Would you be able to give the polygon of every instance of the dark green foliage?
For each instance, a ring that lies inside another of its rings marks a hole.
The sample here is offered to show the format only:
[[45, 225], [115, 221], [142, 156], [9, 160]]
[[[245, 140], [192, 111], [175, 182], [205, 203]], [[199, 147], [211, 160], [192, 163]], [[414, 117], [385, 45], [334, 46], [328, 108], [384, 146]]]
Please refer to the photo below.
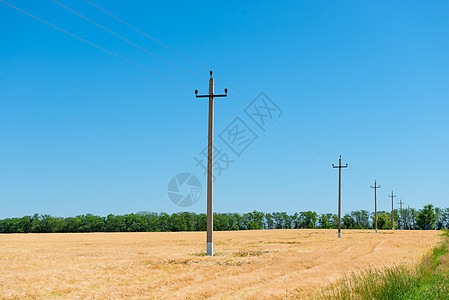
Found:
[[354, 211], [350, 214], [353, 219], [354, 219], [355, 223], [355, 229], [366, 229], [373, 228], [370, 226], [370, 222], [369, 220], [370, 216], [369, 212], [365, 210], [359, 210], [361, 211], [356, 210], [358, 211]]
[[253, 211], [254, 212], [247, 213], [242, 216], [243, 220], [243, 223], [248, 230], [255, 229], [263, 229], [264, 225], [264, 216], [265, 214], [261, 212]]
[[447, 229], [449, 229], [449, 208], [445, 208], [447, 209], [440, 209], [441, 213], [439, 217], [439, 219], [441, 223], [441, 227]]
[[358, 229], [358, 227], [354, 219], [351, 215], [347, 214], [345, 214], [342, 218], [342, 228], [345, 229]]
[[285, 212], [275, 212], [272, 214], [274, 221], [274, 227], [269, 229], [290, 229], [291, 227], [291, 221], [292, 217], [290, 216]]
[[[188, 212], [171, 213], [138, 212], [124, 215], [117, 215], [109, 214], [106, 218], [89, 214], [63, 218], [44, 215], [25, 216], [20, 218], [9, 218], [0, 220], [0, 233], [46, 233], [59, 232], [63, 233], [78, 232], [166, 232], [189, 231], [205, 231], [207, 222], [206, 214], [199, 214]], [[267, 213], [256, 211], [243, 214], [235, 213], [214, 213], [214, 231], [232, 230], [283, 229], [311, 229], [315, 228], [330, 229], [336, 229], [338, 225], [338, 219], [336, 214], [329, 213], [319, 215], [313, 211], [298, 212], [290, 215], [285, 212]], [[436, 228], [449, 228], [449, 209], [434, 209], [430, 204], [419, 210], [411, 209], [403, 212], [404, 218], [404, 224], [412, 224], [411, 229], [423, 228], [425, 224], [436, 224]], [[364, 209], [346, 214], [342, 217], [342, 229], [368, 229], [374, 227], [374, 216]], [[391, 229], [391, 215], [387, 212], [378, 212], [378, 229]], [[394, 212], [395, 226], [398, 219], [397, 210]]]
[[[390, 229], [392, 228], [391, 223], [391, 213], [381, 212], [378, 215], [378, 229]], [[397, 224], [395, 221], [393, 224], [394, 228], [398, 227], [397, 226]], [[374, 219], [373, 221], [373, 228], [374, 226]]]
[[432, 228], [434, 227], [435, 223], [436, 220], [437, 222], [437, 215], [436, 215], [434, 210], [433, 205], [429, 204], [429, 205], [424, 206], [424, 208], [418, 213], [416, 222], [419, 228], [420, 229], [424, 229], [426, 224], [430, 224]]
[[316, 228], [316, 224], [318, 219], [317, 214], [317, 213], [312, 211], [309, 211], [305, 212], [300, 212], [299, 215], [299, 228], [306, 228], [311, 229]]
[[333, 219], [333, 214], [329, 213], [327, 214], [321, 214], [318, 219], [318, 227], [324, 229], [328, 229], [335, 228], [332, 223]]

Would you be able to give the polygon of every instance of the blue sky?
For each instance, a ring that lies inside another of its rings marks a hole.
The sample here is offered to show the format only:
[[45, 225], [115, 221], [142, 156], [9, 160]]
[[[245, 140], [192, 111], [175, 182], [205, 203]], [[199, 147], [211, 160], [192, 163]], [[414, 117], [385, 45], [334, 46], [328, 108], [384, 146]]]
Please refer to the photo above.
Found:
[[[35, 1], [7, 0], [10, 4], [127, 59], [176, 80], [179, 84], [113, 56], [1, 3], [0, 8], [0, 171], [0, 218], [37, 213], [66, 216], [88, 213], [103, 215], [142, 211], [171, 212], [183, 211], [206, 212], [205, 176], [194, 160], [207, 144], [207, 100], [195, 99], [193, 89], [207, 94], [208, 69], [215, 71], [217, 93], [227, 86], [235, 97], [216, 99], [215, 120], [215, 144], [234, 160], [216, 181], [214, 187], [214, 210], [218, 212], [277, 211], [300, 211], [337, 212], [338, 171], [331, 167], [340, 154], [349, 167], [343, 171], [342, 212], [359, 209], [374, 210], [372, 185], [375, 179], [382, 186], [378, 193], [378, 210], [389, 210], [392, 204], [387, 195], [392, 191], [407, 205], [419, 208], [428, 203], [448, 208], [449, 123], [449, 1], [253, 1], [92, 1], [106, 10], [205, 67], [201, 67], [127, 27], [83, 0], [60, 2], [101, 25], [182, 68], [203, 78], [199, 79], [97, 27], [49, 0]], [[175, 206], [167, 197], [167, 185], [173, 175], [188, 171], [199, 178], [203, 186], [202, 196], [196, 204], [185, 209]], [[259, 136], [239, 157], [235, 156], [218, 135], [237, 115]], [[263, 91], [284, 112], [260, 132], [244, 111], [245, 105], [254, 99]]]

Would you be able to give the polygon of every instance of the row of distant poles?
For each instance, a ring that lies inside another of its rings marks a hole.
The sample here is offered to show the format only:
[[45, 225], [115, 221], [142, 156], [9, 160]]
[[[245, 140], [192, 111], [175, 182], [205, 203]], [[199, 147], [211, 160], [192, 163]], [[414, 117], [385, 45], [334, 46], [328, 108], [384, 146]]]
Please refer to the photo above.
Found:
[[[214, 83], [213, 72], [210, 70], [209, 89], [209, 93], [205, 95], [198, 95], [198, 90], [195, 90], [196, 98], [209, 98], [208, 125], [208, 133], [207, 178], [207, 256], [213, 256], [213, 137], [214, 115], [214, 98], [219, 97], [227, 97], [227, 89], [224, 89], [225, 94], [214, 94]], [[341, 162], [341, 156], [340, 154], [338, 166], [332, 164], [333, 168], [339, 168], [338, 208], [338, 238], [341, 238], [341, 170], [348, 167], [348, 164], [342, 165]], [[377, 234], [377, 189], [381, 187], [377, 185], [376, 180], [373, 187], [375, 192], [375, 230]], [[393, 212], [394, 214], [393, 200], [396, 196], [392, 191], [391, 195], [392, 203], [391, 222], [392, 230], [394, 230], [394, 221]], [[402, 219], [402, 200], [401, 203], [401, 221]]]
[[[343, 168], [347, 168], [349, 164], [342, 165], [341, 162], [341, 154], [339, 158], [339, 162], [338, 166], [332, 164], [333, 169], [334, 168], [338, 168], [339, 170], [339, 178], [338, 199], [338, 238], [341, 238], [341, 169]], [[380, 185], [378, 186], [376, 181], [375, 179], [374, 186], [369, 187], [374, 188], [375, 210], [374, 214], [375, 220], [375, 232], [377, 233], [378, 226], [377, 217], [377, 191], [380, 187]], [[396, 196], [392, 190], [392, 194], [388, 196], [391, 197], [391, 227], [393, 231], [394, 229], [394, 199]], [[400, 203], [401, 225], [402, 223], [402, 204], [404, 204], [401, 199]]]

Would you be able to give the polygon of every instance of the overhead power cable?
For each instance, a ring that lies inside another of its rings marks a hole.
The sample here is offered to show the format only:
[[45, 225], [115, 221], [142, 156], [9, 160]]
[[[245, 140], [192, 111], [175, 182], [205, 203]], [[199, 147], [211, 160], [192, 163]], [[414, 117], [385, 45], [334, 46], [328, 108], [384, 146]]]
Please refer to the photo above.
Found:
[[140, 49], [166, 62], [181, 70], [190, 74], [202, 80], [206, 80], [204, 78], [197, 75], [167, 60], [162, 57], [131, 41], [110, 30], [99, 24], [79, 13], [66, 6], [59, 2], [55, 0], [50, 0], [52, 1], [60, 6], [73, 13], [104, 30], [114, 35], [128, 43], [139, 48]]
[[[272, 122], [271, 125], [286, 136], [288, 137], [298, 144], [302, 146], [310, 151], [314, 152], [314, 153], [324, 157], [328, 159], [333, 159], [330, 157], [325, 155], [318, 151], [317, 151], [306, 144], [303, 143], [296, 138], [291, 134], [288, 133], [278, 126], [276, 125]], [[237, 98], [235, 94], [230, 93], [230, 95], [236, 99], [236, 100], [245, 105], [244, 101], [243, 103], [239, 98]], [[283, 124], [282, 123], [274, 119], [271, 120], [275, 121], [279, 124]]]
[[[3, 3], [50, 26], [82, 41], [114, 56], [153, 73], [171, 81], [193, 90], [194, 88], [177, 80], [171, 78], [139, 64], [115, 53], [86, 40], [61, 28], [12, 5], [3, 0], [0, 0]], [[108, 32], [152, 55], [198, 78], [203, 79], [203, 78], [169, 61], [138, 45], [121, 36], [75, 11], [55, 0], [51, 0], [55, 3], [77, 15]], [[203, 68], [207, 69], [206, 67], [159, 41], [155, 39], [122, 20], [95, 4], [88, 0], [85, 1], [94, 6], [122, 23], [152, 40]], [[309, 150], [327, 158], [329, 157], [311, 148], [298, 140], [293, 136], [272, 123], [275, 128], [294, 141]], [[288, 148], [293, 151], [299, 154], [307, 157], [313, 160], [317, 159], [298, 151], [288, 146], [269, 136], [259, 129], [253, 128], [255, 130], [264, 135], [268, 138], [277, 143]], [[306, 140], [278, 121], [274, 120], [292, 133], [300, 138]], [[247, 104], [234, 94], [231, 94], [237, 101], [246, 106]], [[228, 86], [241, 96], [246, 99], [242, 94], [230, 86]], [[222, 109], [235, 116], [235, 115], [220, 105], [217, 105]], [[218, 75], [217, 78], [227, 84], [229, 84]], [[307, 142], [313, 145], [314, 144], [308, 141]]]
[[211, 68], [208, 68], [188, 57], [168, 46], [156, 39], [143, 32], [131, 25], [117, 17], [116, 16], [97, 5], [88, 0], [85, 1], [87, 2], [100, 10], [114, 18], [125, 25], [134, 30], [140, 33], [150, 39], [166, 48], [183, 57], [188, 60], [205, 69], [205, 70], [209, 70]]
[[[258, 128], [247, 125], [247, 126], [263, 135], [269, 139], [282, 146], [283, 146], [296, 153], [309, 158], [316, 161], [318, 160], [311, 156], [310, 156], [299, 151], [295, 149], [290, 147], [287, 145], [282, 143], [278, 140], [268, 135], [264, 132], [259, 129]], [[236, 115], [227, 109], [223, 106], [216, 102], [213, 104], [216, 105], [221, 109], [227, 113], [235, 117], [237, 117]]]
[[106, 49], [86, 40], [61, 28], [46, 21], [23, 10], [19, 8], [12, 5], [4, 0], [0, 0], [3, 3], [29, 16], [54, 28], [67, 34], [73, 37], [99, 49], [112, 55], [125, 61], [130, 63], [143, 69], [151, 72], [164, 78], [181, 85], [193, 90], [194, 88], [169, 77], [139, 64], [126, 58], [121, 56]]
[[[194, 60], [186, 56], [170, 47], [142, 31], [131, 25], [98, 5], [88, 0], [85, 1], [123, 24], [157, 43], [190, 61], [203, 68], [209, 70], [208, 68]], [[323, 150], [325, 149], [316, 145], [304, 138], [299, 135], [277, 120], [272, 120], [274, 121], [292, 133], [290, 134], [278, 126], [274, 125], [272, 121], [271, 124], [279, 131], [291, 139], [305, 148], [327, 159], [332, 159], [331, 157], [319, 151], [312, 148], [304, 143], [300, 141], [295, 137], [297, 137], [314, 146]], [[215, 77], [225, 83], [227, 87], [234, 91], [242, 97], [249, 101], [247, 98], [234, 88], [227, 82], [225, 80], [215, 73]], [[247, 107], [248, 103], [239, 98], [236, 94], [230, 93], [235, 99], [243, 105]], [[336, 154], [331, 151], [325, 150], [334, 155]]]

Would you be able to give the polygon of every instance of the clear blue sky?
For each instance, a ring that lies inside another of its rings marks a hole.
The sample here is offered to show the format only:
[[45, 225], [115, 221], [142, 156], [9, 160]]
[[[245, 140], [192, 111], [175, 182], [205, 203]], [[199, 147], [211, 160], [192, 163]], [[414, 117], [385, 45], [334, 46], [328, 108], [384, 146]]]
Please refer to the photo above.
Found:
[[[7, 0], [13, 5], [97, 45], [191, 87], [180, 85], [111, 55], [0, 3], [0, 218], [37, 213], [66, 216], [88, 213], [103, 215], [142, 211], [175, 212], [185, 210], [204, 213], [206, 209], [205, 189], [200, 201], [184, 210], [170, 202], [167, 195], [167, 183], [177, 173], [190, 172], [197, 176], [205, 188], [205, 177], [193, 160], [207, 144], [207, 100], [195, 99], [193, 89], [207, 93], [208, 68], [229, 84], [216, 79], [218, 93], [226, 86], [243, 101], [253, 100], [260, 92], [265, 92], [284, 113], [267, 126], [265, 135], [255, 130], [258, 137], [215, 182], [214, 189], [214, 210], [218, 212], [277, 211], [300, 211], [337, 212], [338, 171], [331, 167], [340, 153], [350, 168], [343, 170], [343, 212], [359, 209], [373, 210], [373, 190], [369, 187], [376, 180], [381, 186], [378, 195], [378, 210], [390, 210], [389, 192], [396, 192], [395, 207], [401, 198], [407, 205], [419, 208], [428, 203], [449, 208], [448, 176], [449, 164], [449, 1], [115, 1], [97, 0], [93, 2], [207, 68], [202, 68], [123, 25], [83, 0], [60, 2], [94, 21], [173, 63], [206, 79], [201, 80], [125, 42], [49, 0], [35, 1]], [[251, 127], [257, 127], [244, 112], [244, 106], [233, 97], [215, 100], [225, 109], [215, 107], [215, 144], [232, 155], [218, 135], [237, 115]], [[289, 137], [273, 125], [281, 128], [277, 121], [308, 141]]]

